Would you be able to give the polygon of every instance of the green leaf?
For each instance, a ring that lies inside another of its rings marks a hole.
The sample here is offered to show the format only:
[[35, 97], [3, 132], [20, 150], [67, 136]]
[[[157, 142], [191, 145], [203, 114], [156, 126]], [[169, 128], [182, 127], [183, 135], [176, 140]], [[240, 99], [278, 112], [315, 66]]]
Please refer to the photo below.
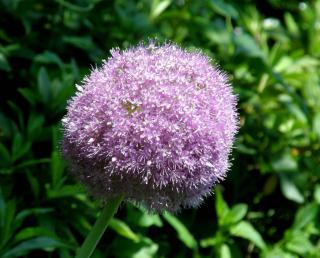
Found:
[[18, 91], [31, 105], [31, 106], [35, 106], [36, 103], [38, 99], [36, 95], [35, 95], [33, 90], [28, 88], [19, 88]]
[[263, 59], [265, 59], [265, 54], [262, 50], [258, 45], [254, 38], [248, 34], [242, 33], [235, 35], [234, 33], [233, 38], [234, 43], [237, 47], [237, 52], [249, 57], [257, 57]]
[[304, 202], [304, 198], [297, 187], [294, 183], [289, 177], [284, 174], [280, 174], [280, 184], [283, 195], [288, 199], [298, 203], [302, 203]]
[[284, 16], [285, 23], [287, 27], [289, 32], [294, 35], [298, 35], [299, 33], [299, 28], [296, 22], [295, 21], [295, 20], [291, 13], [286, 12]]
[[28, 126], [27, 130], [28, 134], [28, 139], [29, 139], [33, 141], [37, 140], [37, 139], [43, 130], [44, 128], [43, 123], [44, 125], [45, 120], [44, 116], [42, 114], [36, 113], [32, 113], [29, 115], [28, 122]]
[[158, 17], [161, 13], [165, 11], [166, 8], [168, 8], [172, 1], [170, 0], [164, 0], [160, 1], [158, 0], [154, 0], [153, 3], [152, 10], [150, 15], [151, 19], [154, 19]]
[[211, 238], [206, 238], [201, 240], [200, 242], [200, 246], [203, 248], [207, 248], [208, 247], [217, 245], [220, 241], [219, 240], [217, 237], [209, 237]]
[[41, 67], [38, 74], [38, 90], [42, 99], [45, 103], [48, 103], [51, 99], [51, 93], [50, 82], [48, 74], [45, 68], [43, 67]]
[[3, 70], [7, 72], [11, 70], [11, 67], [7, 59], [4, 55], [5, 54], [0, 53], [0, 70]]
[[288, 172], [297, 171], [298, 167], [297, 161], [290, 155], [288, 154], [284, 154], [279, 157], [275, 157], [272, 161], [271, 164], [273, 169], [278, 172]]
[[286, 56], [282, 56], [274, 67], [274, 71], [279, 72], [283, 72], [285, 71], [292, 65], [293, 61], [291, 57], [284, 55]]
[[224, 218], [222, 222], [222, 226], [223, 225], [233, 224], [238, 222], [244, 218], [247, 212], [248, 207], [247, 206], [246, 204], [238, 204], [234, 206], [228, 211], [228, 212]]
[[227, 204], [224, 200], [220, 189], [221, 188], [217, 187], [215, 189], [216, 196], [215, 194], [216, 198], [215, 206], [217, 214], [219, 224], [221, 225], [224, 218], [229, 211], [229, 208]]
[[88, 12], [94, 8], [94, 4], [92, 3], [87, 4], [87, 6], [82, 6], [74, 4], [68, 1], [60, 0], [56, 0], [59, 4], [68, 9], [74, 12], [80, 12], [80, 13], [84, 12]]
[[157, 257], [156, 254], [157, 250], [158, 252], [159, 247], [158, 245], [154, 243], [150, 243], [149, 245], [146, 245], [140, 248], [132, 255], [132, 258], [148, 258]]
[[137, 242], [140, 240], [139, 236], [132, 231], [128, 225], [124, 222], [115, 218], [113, 218], [110, 222], [110, 228], [112, 229], [120, 235], [127, 238]]
[[237, 19], [239, 14], [238, 13], [238, 12], [232, 5], [227, 3], [222, 0], [211, 0], [210, 2], [209, 0], [210, 7], [215, 11], [221, 15], [232, 18]]
[[9, 101], [8, 102], [8, 103], [11, 108], [14, 112], [16, 116], [18, 119], [18, 125], [20, 128], [24, 128], [25, 124], [24, 122], [24, 118], [23, 116], [24, 112], [22, 110], [15, 102]]
[[52, 186], [54, 189], [58, 187], [61, 182], [62, 178], [63, 180], [64, 164], [58, 152], [57, 151], [53, 151], [52, 153], [51, 160], [51, 168], [52, 182]]
[[12, 12], [17, 9], [18, 5], [19, 7], [19, 2], [21, 1], [17, 0], [11, 0], [9, 1], [1, 1], [1, 2], [7, 10]]
[[[0, 112], [0, 139], [5, 139], [11, 137], [12, 134], [14, 134], [12, 126], [12, 121], [5, 115]], [[1, 153], [0, 155], [0, 161], [1, 159]], [[1, 160], [0, 162], [1, 164]]]
[[153, 226], [162, 227], [163, 225], [162, 221], [159, 215], [157, 214], [149, 214], [144, 212], [137, 222], [139, 226], [144, 227], [148, 227]]
[[1, 142], [0, 145], [0, 167], [6, 167], [10, 165], [11, 163], [11, 156], [9, 152], [6, 148]]
[[16, 169], [20, 169], [36, 165], [41, 164], [45, 164], [50, 162], [52, 160], [48, 158], [43, 158], [45, 159], [33, 159], [25, 161], [16, 165], [15, 168]]
[[70, 64], [70, 65], [74, 79], [77, 80], [81, 77], [80, 76], [79, 68], [75, 59], [73, 58], [72, 57]]
[[64, 36], [62, 39], [63, 41], [72, 45], [78, 48], [83, 49], [87, 51], [95, 48], [95, 46], [93, 42], [91, 37], [87, 36], [83, 37], [73, 36]]
[[269, 176], [265, 182], [263, 189], [263, 194], [265, 195], [269, 195], [273, 193], [275, 191], [278, 184], [278, 177], [274, 174], [273, 174]]
[[262, 257], [265, 258], [299, 258], [298, 256], [291, 253], [283, 250], [278, 247], [276, 247], [270, 250], [266, 251]]
[[231, 235], [238, 237], [240, 237], [248, 240], [255, 244], [258, 247], [263, 250], [266, 249], [266, 245], [264, 241], [259, 233], [250, 223], [245, 221], [241, 221], [240, 223], [232, 227], [230, 231]]
[[127, 239], [128, 238], [117, 238], [112, 242], [112, 246], [115, 251], [115, 257], [124, 258], [128, 257], [133, 258], [149, 258], [158, 257], [156, 254], [159, 248], [158, 244], [155, 243], [150, 239], [146, 237], [141, 236], [141, 241], [137, 242], [132, 241]]
[[241, 143], [237, 143], [236, 145], [236, 149], [238, 152], [250, 155], [255, 155], [257, 151], [253, 148], [248, 147], [245, 145]]
[[32, 208], [23, 210], [17, 214], [17, 216], [15, 218], [15, 225], [17, 225], [19, 226], [24, 220], [25, 219], [30, 216], [40, 215], [49, 213], [54, 211], [54, 209], [52, 208], [46, 208], [43, 207], [39, 208]]
[[162, 221], [159, 215], [157, 214], [149, 214], [146, 210], [142, 208], [138, 208], [132, 205], [127, 205], [127, 211], [128, 213], [127, 217], [127, 221], [131, 223], [129, 224], [137, 225], [141, 227], [145, 227], [147, 228], [153, 226], [162, 227], [163, 225]]
[[306, 55], [302, 57], [301, 57], [297, 60], [296, 60], [289, 66], [285, 72], [289, 74], [290, 73], [302, 72], [306, 69], [314, 67], [316, 68], [319, 64], [319, 62], [317, 58], [314, 58]]
[[83, 189], [78, 185], [63, 185], [62, 187], [55, 189], [48, 189], [47, 192], [48, 198], [51, 199], [67, 197], [72, 196], [83, 193]]
[[3, 254], [2, 258], [7, 258], [20, 257], [26, 254], [31, 251], [41, 249], [39, 250], [52, 251], [57, 248], [72, 248], [71, 246], [64, 243], [53, 238], [49, 237], [37, 237], [30, 240], [25, 241], [19, 244], [7, 252]]
[[42, 53], [37, 55], [34, 57], [34, 61], [37, 62], [45, 64], [49, 64], [51, 63], [56, 64], [60, 67], [64, 66], [60, 58], [57, 54], [54, 53], [49, 51], [46, 51]]
[[189, 231], [181, 221], [174, 216], [167, 212], [163, 214], [164, 219], [175, 229], [178, 235], [178, 237], [188, 248], [193, 249], [197, 248], [197, 243], [195, 239]]
[[318, 184], [315, 186], [314, 197], [314, 198], [317, 204], [320, 204], [320, 184]]
[[50, 230], [46, 228], [42, 227], [27, 227], [25, 228], [24, 228], [17, 233], [14, 238], [14, 242], [20, 242], [30, 238], [32, 238], [40, 236], [44, 236], [55, 237], [53, 232]]
[[228, 43], [229, 45], [231, 40], [231, 36], [230, 34], [225, 28], [221, 29], [219, 29], [210, 27], [204, 31], [204, 34], [209, 41], [215, 44], [220, 44], [223, 42], [227, 47]]
[[39, 197], [40, 190], [40, 186], [39, 181], [36, 177], [34, 177], [30, 171], [29, 169], [26, 174], [32, 191], [36, 199]]
[[21, 134], [17, 133], [14, 137], [14, 138], [12, 146], [12, 161], [16, 161], [17, 160], [23, 156], [30, 150], [31, 144], [30, 142], [24, 142], [24, 140]]
[[288, 250], [292, 252], [296, 253], [302, 256], [303, 257], [308, 257], [307, 254], [311, 252], [313, 248], [313, 246], [307, 236], [302, 232], [297, 233], [299, 234], [295, 234], [291, 239], [287, 241], [285, 245]]
[[228, 245], [224, 244], [219, 248], [219, 257], [222, 258], [232, 258], [230, 249]]
[[318, 213], [318, 205], [314, 203], [312, 203], [303, 207], [296, 213], [295, 220], [293, 226], [293, 227], [295, 230], [299, 230], [306, 226], [306, 225], [314, 220], [315, 220], [316, 217]]
[[2, 245], [3, 246], [7, 243], [14, 232], [16, 226], [14, 223], [14, 218], [16, 210], [16, 206], [15, 202], [11, 201], [5, 201], [4, 196], [3, 197], [2, 192], [0, 188], [0, 233], [1, 231], [0, 238], [0, 250]]
[[319, 140], [320, 138], [320, 112], [319, 112], [314, 116], [313, 121], [313, 130], [316, 134]]

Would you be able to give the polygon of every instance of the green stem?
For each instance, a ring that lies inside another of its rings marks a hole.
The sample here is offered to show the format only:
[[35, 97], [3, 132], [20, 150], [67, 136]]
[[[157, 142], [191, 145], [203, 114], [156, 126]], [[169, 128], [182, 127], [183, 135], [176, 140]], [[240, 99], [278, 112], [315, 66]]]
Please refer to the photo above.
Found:
[[76, 258], [88, 258], [91, 256], [97, 245], [108, 225], [113, 216], [116, 212], [124, 197], [125, 196], [121, 195], [117, 197], [116, 197], [108, 202], [102, 211], [98, 219], [88, 235], [80, 249], [77, 252]]

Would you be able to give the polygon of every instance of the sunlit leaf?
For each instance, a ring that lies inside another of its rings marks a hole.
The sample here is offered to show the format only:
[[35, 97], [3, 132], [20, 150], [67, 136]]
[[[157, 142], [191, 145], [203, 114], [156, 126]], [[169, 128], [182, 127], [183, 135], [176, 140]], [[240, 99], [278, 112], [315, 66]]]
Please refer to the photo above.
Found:
[[168, 8], [172, 1], [170, 0], [153, 0], [153, 4], [152, 11], [150, 15], [152, 19], [154, 19], [160, 15], [166, 8]]
[[224, 219], [226, 215], [229, 211], [229, 208], [227, 204], [224, 200], [220, 189], [218, 188], [220, 187], [216, 187], [215, 190], [215, 206], [219, 223], [221, 224]]
[[185, 245], [191, 249], [193, 249], [197, 247], [197, 243], [193, 236], [182, 222], [174, 216], [169, 213], [164, 213], [163, 216], [168, 223], [175, 229], [178, 235], [178, 237]]
[[232, 256], [231, 257], [231, 252], [229, 246], [225, 244], [223, 244], [220, 248], [220, 258], [231, 258]]
[[284, 174], [281, 174], [280, 177], [280, 184], [282, 192], [287, 199], [294, 201], [298, 203], [303, 203], [304, 201], [304, 196], [303, 196], [298, 188], [290, 178]]
[[134, 233], [126, 223], [122, 221], [115, 218], [113, 218], [110, 222], [110, 228], [111, 228], [115, 231], [120, 235], [125, 237], [134, 241], [139, 241], [139, 236]]
[[309, 223], [315, 219], [318, 213], [319, 207], [314, 203], [313, 203], [305, 206], [300, 209], [299, 210], [296, 214], [295, 219], [293, 226], [294, 229], [301, 229]]
[[247, 212], [248, 207], [247, 206], [246, 204], [238, 204], [234, 206], [228, 211], [228, 212], [224, 218], [222, 224], [225, 225], [236, 223], [243, 219]]
[[238, 224], [232, 227], [230, 231], [230, 233], [234, 236], [240, 237], [248, 240], [255, 244], [255, 245], [261, 249], [266, 249], [266, 245], [260, 234], [249, 222], [243, 221]]

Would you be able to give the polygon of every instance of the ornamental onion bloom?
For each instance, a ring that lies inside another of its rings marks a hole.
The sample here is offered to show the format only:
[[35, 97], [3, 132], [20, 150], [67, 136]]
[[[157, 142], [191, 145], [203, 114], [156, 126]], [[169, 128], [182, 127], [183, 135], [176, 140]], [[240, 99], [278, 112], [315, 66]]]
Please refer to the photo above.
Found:
[[158, 45], [151, 43], [122, 51], [115, 49], [111, 50], [111, 57], [103, 62], [101, 67], [92, 70], [90, 75], [85, 78], [82, 84], [77, 86], [78, 91], [68, 104], [66, 116], [62, 120], [64, 136], [62, 146], [63, 153], [69, 162], [71, 170], [89, 189], [94, 196], [107, 200], [124, 193], [125, 199], [144, 206], [151, 212], [176, 211], [183, 207], [194, 207], [200, 204], [204, 197], [209, 195], [215, 183], [224, 178], [229, 167], [229, 157], [238, 124], [238, 118], [236, 110], [236, 98], [231, 89], [225, 74], [216, 67], [211, 65], [211, 60], [199, 51], [191, 52], [172, 44]]

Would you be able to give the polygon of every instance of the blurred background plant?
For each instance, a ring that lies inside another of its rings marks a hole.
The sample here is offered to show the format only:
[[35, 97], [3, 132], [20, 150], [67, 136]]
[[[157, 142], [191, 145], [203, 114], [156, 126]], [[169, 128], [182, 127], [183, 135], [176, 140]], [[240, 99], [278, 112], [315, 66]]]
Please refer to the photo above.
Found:
[[60, 121], [65, 112], [66, 102], [74, 92], [75, 86], [92, 66], [98, 65], [109, 56], [109, 49], [117, 46], [124, 48], [149, 38], [168, 39], [188, 48], [200, 48], [228, 71], [233, 86], [239, 98], [239, 109], [241, 116], [241, 127], [233, 155], [233, 166], [226, 181], [214, 189], [216, 193], [197, 210], [186, 210], [178, 214], [150, 215], [141, 209], [128, 204], [122, 207], [112, 222], [94, 254], [95, 258], [104, 257], [275, 257], [285, 258], [308, 257], [320, 258], [320, 58], [320, 1], [289, 1], [269, 0], [265, 1], [181, 0], [117, 0], [113, 1], [93, 0], [0, 0], [0, 79], [1, 83], [0, 106], [0, 258], [23, 257], [74, 257], [75, 251], [88, 233], [99, 212], [99, 204], [89, 198], [83, 188], [68, 176], [66, 166], [59, 153]]

